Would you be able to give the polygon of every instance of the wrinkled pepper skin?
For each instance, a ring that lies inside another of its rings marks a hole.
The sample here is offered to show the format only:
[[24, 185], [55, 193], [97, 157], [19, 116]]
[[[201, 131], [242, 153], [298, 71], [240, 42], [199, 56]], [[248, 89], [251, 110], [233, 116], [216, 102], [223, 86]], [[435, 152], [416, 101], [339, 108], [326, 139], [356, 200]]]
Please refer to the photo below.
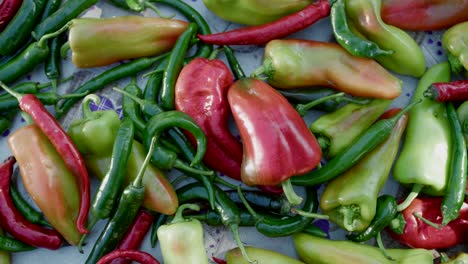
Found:
[[368, 154], [353, 167], [328, 183], [321, 197], [320, 207], [323, 213], [330, 216], [330, 220], [334, 222], [348, 231], [353, 232], [360, 232], [365, 230], [369, 225], [376, 214], [377, 200], [378, 195], [388, 177], [399, 148], [401, 138], [408, 122], [408, 115], [403, 115], [394, 127], [389, 138]]
[[338, 263], [357, 264], [377, 264], [406, 263], [433, 264], [433, 257], [431, 251], [422, 249], [387, 249], [386, 252], [397, 261], [388, 260], [379, 248], [349, 241], [341, 241], [325, 239], [302, 233], [293, 235], [293, 241], [297, 252], [301, 260], [308, 264], [334, 264]]
[[378, 44], [381, 49], [388, 50], [393, 50], [395, 53], [385, 56], [376, 57], [377, 61], [386, 68], [400, 74], [408, 75], [416, 77], [422, 76], [426, 69], [426, 62], [422, 50], [413, 38], [404, 31], [396, 27], [385, 24], [380, 16], [381, 4], [381, 0], [347, 0], [346, 5], [346, 9], [349, 20], [354, 25], [358, 32], [365, 36], [368, 39]]
[[79, 187], [72, 173], [66, 166], [64, 162], [52, 144], [36, 125], [29, 125], [21, 128], [9, 136], [8, 140], [8, 144], [17, 161], [25, 188], [51, 225], [72, 245], [77, 245], [81, 237], [81, 235], [75, 224], [80, 206], [80, 200]]
[[382, 8], [381, 13], [383, 21], [388, 24], [392, 25], [405, 30], [419, 31], [436, 30], [440, 30], [468, 20], [468, 0], [414, 0], [410, 1], [406, 0], [382, 0]]
[[455, 68], [463, 67], [465, 70], [465, 72], [468, 71], [468, 21], [463, 23], [458, 24], [450, 28], [443, 34], [442, 41], [442, 45], [445, 50], [456, 60], [458, 60], [454, 63], [461, 66]]
[[[234, 78], [229, 68], [220, 60], [210, 60], [202, 58], [198, 58], [193, 60], [183, 68], [177, 80], [175, 88], [175, 108], [191, 116], [203, 130], [207, 137], [207, 149], [203, 161], [207, 166], [228, 176], [234, 179], [240, 180], [240, 175], [243, 152], [241, 142], [229, 132], [228, 122], [230, 115], [230, 108], [227, 99], [227, 91], [233, 82]], [[189, 133], [185, 133], [194, 146], [196, 146], [195, 138]]]
[[241, 24], [250, 25], [260, 25], [268, 23], [300, 10], [309, 4], [314, 2], [310, 0], [226, 0], [203, 0], [206, 7], [215, 14], [225, 20]]
[[242, 181], [248, 185], [277, 185], [293, 176], [303, 174], [311, 170], [317, 166], [322, 156], [320, 148], [314, 136], [307, 127], [304, 121], [298, 113], [280, 93], [266, 83], [257, 79], [245, 78], [237, 81], [231, 86], [228, 92], [228, 100], [242, 139], [244, 151], [241, 172]]
[[415, 213], [437, 224], [442, 223], [442, 216], [440, 208], [443, 199], [439, 197], [425, 197], [423, 198], [416, 198], [409, 207], [402, 211], [403, 216], [406, 223], [400, 223], [405, 224], [402, 235], [397, 234], [390, 230], [389, 231], [392, 238], [407, 246], [415, 248], [438, 249], [449, 248], [462, 243], [466, 243], [468, 239], [466, 235], [468, 231], [468, 204], [464, 203], [461, 208], [459, 218], [452, 221], [445, 226], [438, 228], [433, 227], [425, 223], [414, 215]]
[[375, 61], [350, 55], [347, 51], [337, 44], [305, 40], [289, 39], [287, 40], [274, 40], [269, 42], [265, 49], [264, 62], [265, 72], [268, 77], [268, 82], [276, 88], [282, 89], [303, 88], [309, 88], [312, 86], [324, 86], [336, 89], [354, 96], [388, 99], [393, 99], [397, 97], [401, 94], [401, 81], [386, 70]]
[[404, 143], [400, 154], [395, 164], [393, 171], [393, 175], [396, 180], [403, 184], [420, 184], [425, 186], [422, 191], [428, 194], [440, 196], [444, 193], [446, 186], [449, 162], [449, 158], [451, 139], [451, 131], [447, 116], [445, 105], [424, 97], [423, 93], [433, 82], [448, 82], [450, 79], [450, 67], [448, 63], [440, 63], [430, 68], [419, 82], [412, 100], [413, 102], [422, 99], [423, 101], [410, 110], [410, 115]]
[[169, 50], [172, 48], [179, 36], [188, 26], [187, 22], [173, 19], [136, 16], [122, 16], [124, 17], [102, 18], [84, 18], [74, 19], [70, 28], [69, 37], [69, 41], [72, 52], [72, 61], [78, 67], [83, 68], [103, 66], [108, 65], [126, 59], [130, 59], [157, 55]]
[[[260, 248], [252, 247], [245, 247], [248, 256], [254, 261], [258, 264], [305, 264], [305, 263], [280, 253], [270, 250]], [[243, 257], [241, 252], [239, 248], [235, 248], [226, 252], [226, 260], [227, 264], [249, 264], [249, 262]]]
[[321, 145], [325, 157], [331, 158], [340, 152], [348, 146], [377, 119], [387, 108], [390, 104], [391, 100], [376, 99], [367, 104], [362, 105], [351, 103], [347, 104], [334, 112], [326, 114], [321, 116], [311, 124], [309, 128], [316, 137]]

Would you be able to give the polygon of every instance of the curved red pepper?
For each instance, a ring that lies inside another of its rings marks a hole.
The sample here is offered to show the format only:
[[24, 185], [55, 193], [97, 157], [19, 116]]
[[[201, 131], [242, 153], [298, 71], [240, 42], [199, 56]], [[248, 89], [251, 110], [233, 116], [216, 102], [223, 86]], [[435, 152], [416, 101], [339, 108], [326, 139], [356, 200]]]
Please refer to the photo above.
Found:
[[410, 1], [406, 0], [383, 0], [381, 14], [384, 22], [406, 30], [438, 30], [446, 28], [464, 21], [468, 20], [468, 0], [414, 0]]
[[315, 138], [299, 114], [279, 92], [264, 82], [253, 78], [245, 78], [234, 83], [228, 91], [228, 100], [232, 110], [234, 118], [240, 132], [244, 149], [241, 176], [243, 182], [249, 185], [278, 185], [292, 176], [303, 174], [317, 166], [321, 158], [321, 150]]
[[30, 245], [37, 247], [42, 247], [50, 249], [57, 249], [61, 247], [63, 240], [60, 234], [56, 231], [52, 229], [48, 229], [41, 226], [30, 223], [16, 208], [10, 196], [9, 187], [10, 189], [10, 179], [13, 172], [13, 168], [16, 161], [14, 157], [10, 157], [0, 165], [0, 225], [6, 231], [18, 240]]
[[115, 259], [120, 258], [124, 258], [144, 264], [159, 264], [159, 261], [149, 254], [148, 253], [137, 250], [115, 250], [110, 253], [109, 253], [100, 259], [96, 264], [108, 264]]
[[399, 235], [390, 230], [389, 231], [391, 236], [396, 240], [410, 247], [417, 248], [434, 249], [449, 248], [468, 241], [468, 236], [466, 235], [468, 232], [468, 204], [464, 203], [460, 211], [460, 215], [458, 219], [452, 221], [448, 224], [439, 228], [432, 227], [413, 215], [415, 213], [437, 224], [442, 223], [442, 215], [440, 210], [442, 199], [441, 197], [428, 197], [426, 198], [416, 198], [407, 209], [402, 212], [404, 218], [406, 222], [403, 233]]
[[459, 101], [464, 101], [468, 100], [468, 80], [458, 80], [450, 82], [443, 82], [433, 83], [424, 94], [425, 95], [438, 102]]
[[6, 28], [9, 23], [13, 18], [22, 4], [23, 0], [3, 0], [0, 4], [0, 32], [2, 32], [4, 28]]
[[226, 32], [207, 35], [198, 35], [199, 39], [206, 43], [220, 45], [262, 45], [274, 39], [279, 39], [304, 29], [313, 24], [319, 20], [328, 16], [330, 12], [330, 5], [328, 0], [319, 0], [316, 2], [309, 5], [302, 10], [282, 18], [273, 22], [262, 25], [246, 27]]

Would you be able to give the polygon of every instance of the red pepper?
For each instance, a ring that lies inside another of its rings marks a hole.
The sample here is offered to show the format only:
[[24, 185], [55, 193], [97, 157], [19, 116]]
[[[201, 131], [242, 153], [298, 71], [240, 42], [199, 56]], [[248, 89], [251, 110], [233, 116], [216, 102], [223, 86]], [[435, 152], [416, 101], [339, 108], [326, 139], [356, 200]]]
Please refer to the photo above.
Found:
[[11, 198], [9, 190], [10, 186], [10, 178], [13, 172], [13, 168], [16, 161], [15, 157], [10, 157], [0, 165], [0, 226], [15, 238], [27, 244], [37, 247], [42, 247], [50, 249], [57, 249], [61, 247], [63, 240], [60, 234], [56, 231], [52, 229], [48, 229], [38, 225], [29, 222], [16, 208]]
[[442, 221], [441, 207], [442, 197], [428, 197], [426, 198], [416, 198], [411, 204], [411, 205], [402, 212], [404, 219], [406, 223], [402, 234], [400, 235], [390, 230], [390, 233], [392, 237], [405, 245], [415, 248], [435, 249], [448, 248], [452, 247], [458, 244], [467, 242], [468, 238], [467, 234], [468, 230], [468, 204], [465, 202], [460, 210], [460, 214], [458, 219], [452, 221], [445, 226], [441, 226], [437, 228], [429, 225], [413, 214], [421, 216], [430, 221], [440, 225]]
[[[227, 101], [227, 91], [232, 84], [234, 78], [228, 67], [221, 60], [210, 60], [202, 58], [198, 58], [193, 60], [183, 68], [177, 80], [175, 91], [175, 108], [191, 116], [203, 130], [207, 137], [207, 150], [203, 159], [204, 163], [211, 168], [224, 174], [234, 179], [240, 180], [240, 170], [242, 159], [242, 146], [238, 140], [229, 132], [228, 122], [230, 111], [229, 105]], [[186, 133], [191, 142], [196, 145], [195, 139], [190, 133]]]
[[[147, 233], [151, 227], [154, 219], [154, 215], [149, 213], [145, 210], [140, 209], [131, 226], [127, 231], [123, 238], [117, 247], [117, 249], [122, 250], [138, 249], [141, 245]], [[132, 262], [123, 258], [118, 258], [109, 263], [114, 264], [128, 264]]]
[[21, 0], [3, 0], [0, 4], [0, 32], [4, 31], [3, 30], [9, 23], [16, 14], [21, 5], [23, 1]]
[[101, 258], [96, 264], [108, 264], [115, 259], [120, 258], [124, 258], [144, 264], [159, 264], [159, 261], [149, 254], [148, 253], [137, 250], [114, 250]]
[[304, 121], [298, 113], [280, 93], [264, 82], [253, 78], [245, 78], [239, 80], [232, 85], [228, 92], [228, 100], [230, 105], [243, 142], [244, 151], [241, 174], [242, 181], [249, 185], [278, 185], [293, 176], [303, 174], [310, 171], [321, 161], [321, 150], [314, 136], [309, 130]]
[[409, 30], [438, 30], [446, 28], [464, 21], [468, 20], [468, 0], [393, 0], [383, 0], [381, 13], [383, 21], [402, 29]]
[[66, 165], [78, 180], [80, 188], [80, 208], [76, 222], [77, 228], [80, 233], [85, 234], [88, 232], [85, 226], [90, 205], [90, 181], [84, 160], [76, 147], [68, 135], [57, 121], [47, 110], [39, 99], [34, 94], [27, 94], [23, 95], [12, 91], [1, 82], [0, 85], [2, 87], [18, 99], [20, 109], [30, 115], [34, 122], [52, 143], [64, 161]]
[[218, 264], [226, 264], [228, 263], [224, 260], [214, 257], [212, 257], [213, 261], [217, 263]]
[[468, 80], [457, 80], [459, 81], [445, 82], [433, 83], [424, 93], [425, 96], [430, 98], [438, 102], [459, 101], [464, 101], [468, 100]]
[[262, 25], [246, 27], [226, 32], [207, 35], [198, 35], [199, 39], [206, 43], [220, 45], [262, 45], [274, 39], [279, 39], [304, 29], [313, 24], [319, 20], [328, 16], [330, 12], [330, 5], [328, 0], [318, 0], [318, 1], [306, 7], [302, 10], [282, 18], [273, 22]]

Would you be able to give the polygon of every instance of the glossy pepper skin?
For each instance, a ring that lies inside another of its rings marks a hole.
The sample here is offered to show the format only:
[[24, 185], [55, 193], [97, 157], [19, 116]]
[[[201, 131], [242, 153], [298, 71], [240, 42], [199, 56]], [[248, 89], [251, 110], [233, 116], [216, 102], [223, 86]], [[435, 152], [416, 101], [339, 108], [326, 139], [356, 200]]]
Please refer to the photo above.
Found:
[[337, 263], [358, 264], [373, 264], [377, 263], [381, 264], [404, 263], [433, 264], [433, 257], [431, 251], [422, 249], [387, 249], [386, 252], [397, 262], [387, 259], [379, 248], [349, 241], [342, 241], [325, 239], [306, 234], [300, 233], [293, 235], [293, 241], [297, 252], [301, 260], [308, 264], [333, 264]]
[[425, 223], [414, 215], [415, 213], [437, 224], [442, 223], [442, 216], [440, 208], [443, 199], [439, 197], [426, 197], [422, 198], [416, 198], [409, 207], [402, 211], [403, 216], [405, 221], [400, 225], [404, 225], [403, 233], [399, 235], [389, 229], [392, 238], [407, 246], [415, 248], [436, 249], [449, 248], [462, 243], [466, 243], [468, 238], [465, 234], [468, 232], [468, 204], [464, 203], [461, 208], [459, 217], [446, 225], [436, 228]]
[[79, 187], [75, 178], [62, 159], [52, 144], [36, 125], [28, 125], [16, 131], [8, 137], [8, 144], [14, 156], [16, 157], [24, 185], [27, 191], [53, 227], [72, 245], [77, 245], [80, 239], [81, 235], [75, 224], [80, 206], [80, 200]]
[[468, 20], [468, 0], [414, 0], [410, 1], [406, 0], [382, 0], [382, 7], [381, 14], [384, 22], [402, 29], [416, 31], [439, 30], [444, 29], [467, 20]]
[[5, 0], [0, 3], [0, 32], [4, 31], [3, 30], [13, 18], [16, 14], [22, 3], [22, 0]]
[[392, 75], [375, 61], [350, 55], [347, 51], [337, 44], [307, 40], [290, 39], [286, 40], [274, 40], [269, 42], [265, 48], [264, 61], [263, 60], [264, 73], [267, 75], [269, 84], [276, 88], [284, 89], [303, 88], [314, 86], [324, 86], [336, 89], [354, 96], [388, 99], [393, 99], [399, 96], [401, 92], [401, 84], [400, 80]]
[[420, 80], [413, 96], [412, 101], [423, 100], [410, 111], [410, 115], [404, 143], [400, 154], [394, 165], [393, 174], [394, 178], [399, 182], [403, 184], [420, 184], [425, 186], [423, 192], [433, 195], [443, 195], [446, 187], [451, 139], [451, 132], [447, 117], [445, 105], [424, 97], [423, 93], [433, 82], [448, 82], [450, 79], [450, 67], [448, 63], [441, 63], [430, 68]]
[[310, 0], [243, 0], [202, 0], [207, 8], [218, 16], [225, 20], [241, 24], [250, 25], [262, 25], [276, 20], [287, 15], [300, 10], [309, 4], [314, 2]]
[[[305, 263], [295, 259], [280, 253], [270, 250], [261, 248], [253, 247], [245, 247], [247, 253], [252, 260], [257, 261], [256, 263], [261, 264], [303, 264]], [[226, 260], [227, 264], [249, 264], [249, 262], [243, 257], [241, 252], [239, 248], [234, 248], [226, 252]]]
[[245, 78], [233, 83], [228, 92], [228, 100], [243, 142], [244, 152], [241, 171], [242, 181], [248, 185], [277, 185], [293, 176], [306, 173], [316, 167], [322, 157], [320, 148], [315, 138], [297, 112], [281, 94], [269, 85], [259, 80], [251, 78]]
[[456, 25], [448, 29], [443, 35], [442, 40], [442, 44], [443, 48], [447, 51], [450, 63], [454, 72], [459, 72], [463, 70], [468, 71], [468, 21]]
[[[191, 116], [203, 130], [207, 137], [207, 149], [203, 161], [207, 166], [228, 176], [235, 179], [240, 180], [242, 157], [243, 153], [241, 144], [236, 137], [233, 136], [229, 130], [228, 121], [230, 114], [230, 109], [227, 98], [228, 89], [232, 85], [234, 78], [228, 67], [220, 60], [210, 60], [203, 58], [196, 58], [184, 67], [179, 75], [175, 88], [175, 108]], [[190, 133], [185, 133], [193, 145], [196, 144], [194, 138]]]
[[400, 140], [406, 127], [408, 116], [406, 115], [400, 118], [394, 127], [392, 133], [388, 139], [378, 146], [355, 165], [344, 173], [328, 183], [321, 197], [320, 205], [323, 213], [330, 216], [330, 220], [334, 222], [348, 231], [355, 232], [361, 232], [367, 228], [376, 214], [377, 200], [378, 195], [388, 177], [400, 145]]
[[72, 61], [79, 68], [95, 67], [107, 65], [126, 59], [130, 59], [157, 55], [162, 53], [171, 49], [179, 36], [188, 26], [187, 22], [179, 20], [163, 18], [154, 18], [138, 16], [123, 16], [125, 17], [102, 18], [84, 18], [74, 19], [70, 28], [69, 41], [72, 52]]
[[347, 0], [346, 5], [346, 9], [348, 17], [350, 23], [352, 23], [358, 32], [371, 41], [376, 42], [383, 50], [393, 50], [395, 53], [385, 56], [380, 56], [375, 59], [386, 68], [400, 74], [408, 75], [416, 77], [420, 77], [424, 74], [426, 67], [426, 62], [422, 50], [413, 38], [404, 31], [396, 27], [385, 24], [382, 20], [380, 15], [381, 7], [381, 0]]

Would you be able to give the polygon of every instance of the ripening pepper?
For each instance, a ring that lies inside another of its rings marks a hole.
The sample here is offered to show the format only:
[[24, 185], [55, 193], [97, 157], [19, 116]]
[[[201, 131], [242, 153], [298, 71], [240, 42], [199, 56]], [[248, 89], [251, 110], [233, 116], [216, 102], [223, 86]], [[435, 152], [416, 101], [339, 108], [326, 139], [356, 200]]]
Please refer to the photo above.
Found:
[[349, 21], [359, 33], [368, 39], [378, 44], [381, 49], [388, 50], [393, 50], [394, 53], [384, 56], [380, 56], [375, 59], [386, 68], [400, 74], [408, 75], [416, 77], [422, 76], [426, 69], [426, 63], [424, 55], [420, 47], [413, 38], [404, 31], [396, 27], [384, 23], [380, 15], [381, 7], [381, 0], [346, 0], [346, 10]]
[[[245, 247], [245, 249], [250, 258], [258, 264], [303, 264], [305, 263], [285, 255], [274, 251], [261, 248], [251, 247]], [[239, 248], [234, 248], [226, 252], [226, 260], [227, 264], [250, 264], [243, 256]]]
[[447, 116], [446, 108], [444, 104], [432, 100], [424, 97], [423, 93], [433, 82], [448, 82], [450, 79], [450, 67], [448, 63], [440, 63], [430, 68], [420, 80], [412, 99], [413, 102], [422, 99], [423, 101], [414, 107], [411, 111], [404, 143], [400, 154], [395, 163], [393, 174], [394, 178], [399, 182], [403, 184], [413, 184], [424, 186], [423, 192], [433, 195], [443, 195], [446, 187], [449, 162], [449, 157], [451, 142], [451, 131]]
[[463, 71], [463, 68], [467, 73], [468, 69], [468, 21], [456, 25], [450, 28], [443, 34], [442, 39], [442, 44], [443, 48], [447, 51], [449, 60], [453, 71], [457, 73]]
[[177, 40], [180, 34], [186, 30], [188, 23], [184, 21], [173, 19], [136, 16], [120, 16], [122, 17], [102, 18], [80, 18], [72, 20], [70, 27], [69, 38], [69, 42], [72, 53], [72, 61], [78, 67], [82, 68], [104, 66], [123, 60], [156, 55], [161, 54], [171, 49]]
[[67, 167], [55, 148], [49, 140], [35, 124], [22, 127], [8, 137], [8, 144], [17, 161], [23, 182], [26, 190], [52, 226], [72, 245], [77, 245], [81, 237], [81, 233], [78, 230], [75, 224], [80, 206], [80, 200], [79, 187], [74, 176]]
[[314, 1], [308, 0], [227, 0], [203, 0], [206, 7], [215, 14], [225, 20], [241, 24], [250, 25], [259, 25], [268, 23], [300, 10]]
[[387, 108], [390, 104], [392, 100], [374, 99], [370, 103], [363, 105], [352, 103], [347, 104], [334, 112], [325, 114], [321, 116], [311, 124], [309, 128], [316, 137], [321, 147], [324, 154], [327, 158], [331, 158], [348, 146], [377, 119]]
[[387, 249], [386, 253], [396, 261], [388, 260], [379, 248], [349, 241], [339, 241], [326, 239], [302, 233], [293, 234], [293, 241], [297, 252], [301, 260], [308, 264], [334, 264], [338, 263], [357, 264], [380, 264], [403, 263], [409, 264], [413, 263], [424, 264], [432, 264], [433, 260], [432, 251], [421, 249]]
[[337, 44], [307, 40], [289, 39], [287, 40], [274, 40], [269, 42], [265, 48], [263, 64], [254, 74], [262, 73], [267, 75], [269, 84], [280, 89], [309, 88], [312, 86], [324, 86], [336, 89], [354, 96], [388, 99], [393, 99], [399, 96], [401, 92], [401, 81], [373, 60], [350, 55], [347, 51]]
[[[329, 216], [331, 220], [346, 230], [352, 232], [361, 232], [367, 228], [376, 214], [377, 198], [380, 191], [387, 179], [400, 145], [400, 140], [406, 127], [408, 119], [407, 115], [403, 115], [394, 127], [389, 138], [369, 153], [355, 165], [344, 173], [328, 183], [321, 197], [320, 206], [323, 213]], [[355, 191], [360, 189], [362, 191]]]

